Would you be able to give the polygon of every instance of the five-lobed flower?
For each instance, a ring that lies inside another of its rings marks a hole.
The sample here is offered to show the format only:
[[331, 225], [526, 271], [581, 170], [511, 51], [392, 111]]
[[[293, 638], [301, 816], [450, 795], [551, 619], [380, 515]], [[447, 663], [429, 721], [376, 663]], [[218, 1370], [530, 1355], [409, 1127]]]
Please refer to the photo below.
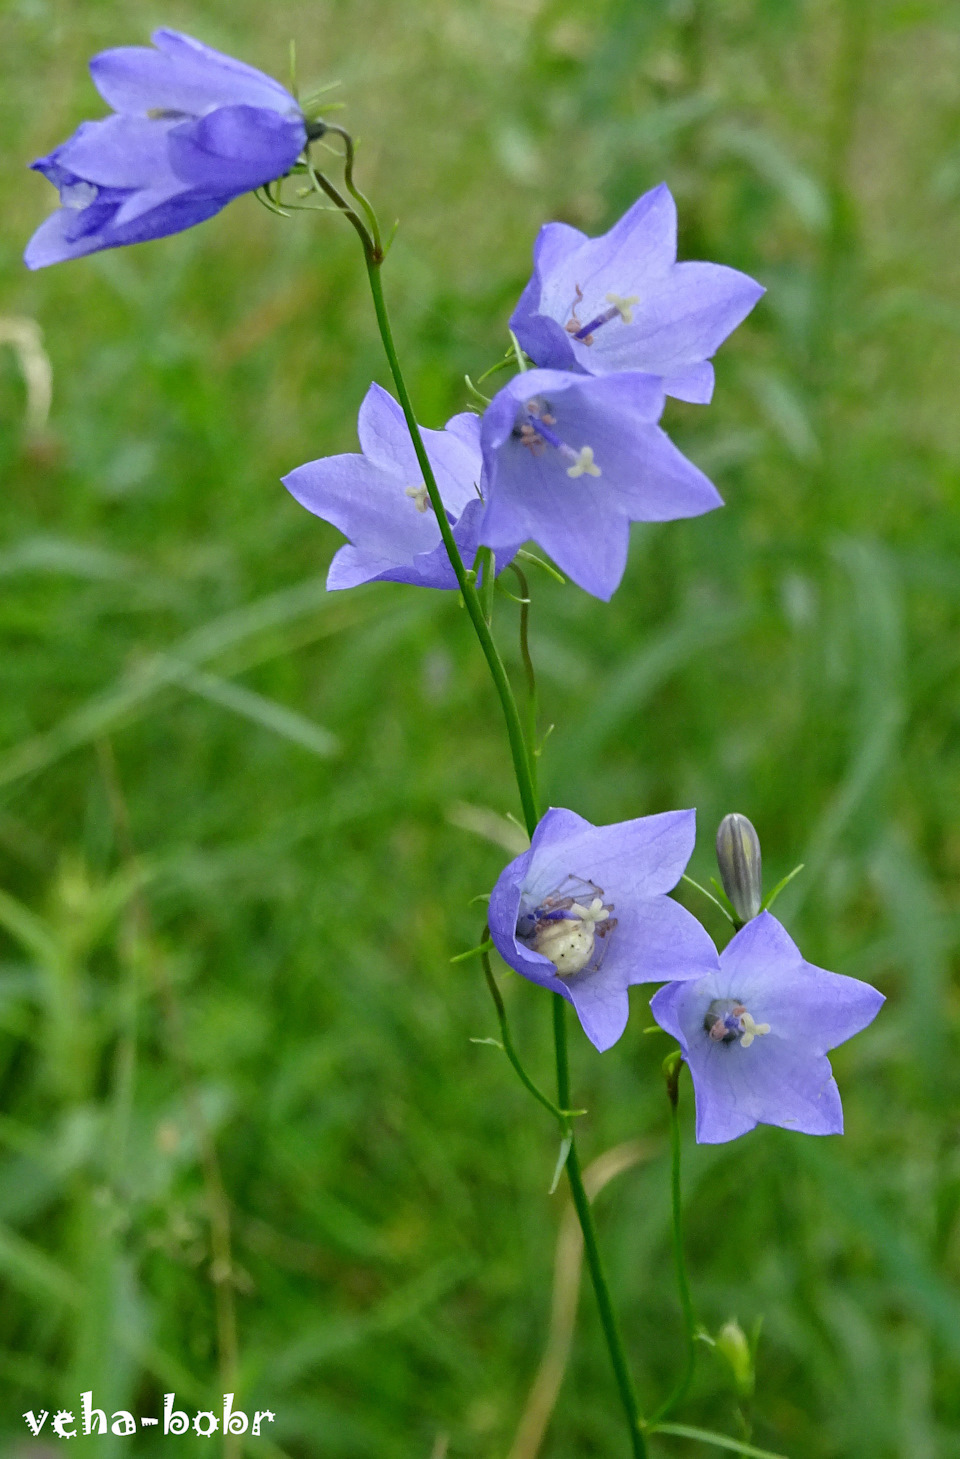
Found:
[[176, 31], [160, 28], [151, 36], [155, 47], [122, 47], [101, 52], [89, 62], [94, 84], [115, 115], [81, 125], [71, 138], [31, 165], [59, 188], [61, 206], [35, 232], [24, 253], [27, 266], [34, 269], [101, 250], [165, 236], [206, 220], [236, 197], [283, 176], [295, 163], [308, 140], [304, 117], [295, 99], [283, 86], [260, 71]]
[[536, 369], [517, 375], [494, 398], [483, 416], [481, 435], [488, 506], [479, 540], [499, 551], [506, 545], [533, 538], [574, 582], [598, 598], [608, 600], [621, 581], [626, 562], [631, 521], [665, 521], [702, 514], [723, 503], [708, 478], [677, 449], [657, 424], [665, 404], [662, 382], [652, 375], [630, 372], [594, 377], [557, 370]]
[[488, 918], [492, 940], [504, 961], [529, 980], [554, 991], [573, 1004], [586, 1035], [601, 1052], [614, 1044], [623, 1032], [629, 1012], [628, 987], [633, 984], [670, 979], [700, 979], [718, 967], [716, 949], [697, 919], [666, 894], [677, 884], [693, 850], [696, 814], [690, 810], [663, 813], [597, 827], [570, 810], [552, 807], [539, 821], [529, 849], [504, 868], [491, 895]]
[[[426, 587], [450, 589], [458, 586], [399, 404], [375, 383], [369, 389], [359, 412], [358, 431], [362, 454], [343, 454], [307, 463], [282, 478], [290, 493], [308, 510], [333, 524], [351, 540], [335, 554], [327, 579], [328, 589], [343, 589], [373, 580], [403, 582]], [[441, 431], [423, 429], [424, 443], [460, 554], [469, 569], [474, 561], [485, 506], [479, 494], [482, 463], [479, 442], [480, 422], [473, 414], [454, 416]], [[519, 540], [497, 555], [497, 570], [505, 566], [518, 550]]]
[[696, 1138], [701, 1143], [729, 1142], [763, 1122], [811, 1134], [843, 1133], [843, 1117], [839, 1094], [826, 1053], [869, 1025], [885, 999], [872, 985], [808, 964], [781, 924], [768, 912], [760, 912], [737, 933], [720, 956], [719, 968], [692, 982], [674, 982], [655, 993], [650, 1006], [658, 1025], [678, 1040], [693, 1079], [696, 1105]]
[[665, 183], [645, 193], [607, 233], [594, 239], [566, 224], [554, 222], [542, 227], [534, 248], [534, 272], [509, 323], [520, 344], [538, 366], [600, 375], [637, 370], [662, 377], [667, 394], [704, 404], [711, 399], [714, 376], [709, 360], [726, 337], [745, 318], [765, 290], [752, 278], [730, 267], [704, 262], [677, 262], [677, 217], [675, 203]]

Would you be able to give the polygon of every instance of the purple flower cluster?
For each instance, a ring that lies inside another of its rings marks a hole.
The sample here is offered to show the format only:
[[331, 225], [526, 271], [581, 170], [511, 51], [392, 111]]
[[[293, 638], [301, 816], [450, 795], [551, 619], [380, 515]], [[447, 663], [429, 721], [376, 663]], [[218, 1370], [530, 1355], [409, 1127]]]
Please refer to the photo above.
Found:
[[[708, 263], [676, 263], [676, 205], [663, 183], [639, 199], [606, 235], [592, 239], [563, 223], [546, 224], [535, 245], [533, 275], [510, 322], [517, 340], [537, 368], [512, 380], [491, 402], [478, 429], [462, 416], [429, 435], [441, 496], [468, 569], [481, 545], [492, 548], [500, 568], [531, 538], [585, 591], [608, 600], [623, 577], [631, 522], [669, 520], [701, 514], [722, 503], [712, 484], [670, 442], [658, 425], [667, 393], [696, 402], [709, 402], [714, 384], [710, 357], [764, 291], [735, 269]], [[31, 268], [173, 233], [208, 218], [237, 196], [280, 178], [294, 166], [308, 142], [308, 127], [294, 96], [267, 75], [176, 31], [157, 30], [153, 46], [105, 50], [90, 62], [94, 83], [115, 114], [82, 125], [72, 137], [34, 164], [59, 190], [60, 206], [36, 231], [24, 255]], [[285, 479], [296, 499], [343, 531], [351, 544], [334, 559], [330, 588], [383, 578], [442, 588], [455, 587], [425, 486], [397, 415], [383, 398], [367, 396], [360, 424], [362, 454], [309, 463]]]
[[601, 1052], [621, 1037], [627, 1021], [630, 984], [664, 981], [649, 1005], [659, 1025], [678, 1041], [693, 1078], [697, 1109], [697, 1140], [706, 1144], [732, 1140], [764, 1122], [811, 1134], [842, 1133], [843, 1121], [839, 1095], [826, 1053], [871, 1023], [884, 999], [871, 985], [808, 964], [779, 922], [763, 911], [740, 930], [721, 955], [695, 918], [667, 895], [680, 879], [694, 846], [693, 811], [672, 812], [596, 828], [569, 810], [550, 809], [540, 821], [529, 850], [504, 868], [489, 903], [489, 931], [500, 956], [521, 975], [571, 1002], [588, 1037]]
[[[533, 369], [522, 369], [489, 403], [482, 417], [466, 413], [421, 434], [437, 490], [431, 497], [400, 406], [375, 383], [366, 394], [357, 423], [361, 451], [308, 462], [283, 478], [295, 500], [347, 536], [328, 572], [330, 590], [384, 579], [446, 590], [458, 586], [434, 508], [443, 509], [464, 566], [474, 567], [480, 547], [491, 549], [499, 571], [533, 538], [584, 591], [609, 600], [625, 572], [630, 523], [697, 516], [722, 504], [714, 486], [670, 441], [659, 425], [667, 396], [708, 404], [714, 384], [711, 356], [764, 292], [751, 278], [727, 266], [676, 260], [677, 218], [671, 193], [663, 183], [642, 196], [606, 234], [594, 239], [563, 223], [548, 223], [537, 238], [531, 278], [509, 323]], [[842, 1110], [826, 1053], [872, 1021], [883, 999], [871, 986], [810, 965], [761, 902], [759, 840], [744, 816], [727, 816], [717, 837], [721, 871], [741, 927], [721, 956], [695, 918], [670, 897], [694, 848], [694, 811], [675, 811], [596, 828], [570, 810], [550, 809], [537, 826], [530, 848], [503, 870], [489, 901], [489, 934], [501, 955], [517, 972], [572, 1004], [589, 1039], [602, 1051], [617, 1041], [627, 1022], [631, 984], [662, 982], [650, 1005], [659, 1025], [677, 1039], [694, 1081], [699, 1141], [729, 1141], [763, 1122], [821, 1135], [842, 1131]], [[105, 51], [91, 60], [93, 81], [114, 115], [82, 125], [71, 138], [32, 165], [58, 187], [61, 206], [36, 231], [25, 253], [30, 268], [173, 233], [208, 218], [233, 198], [285, 176], [323, 125], [308, 126], [294, 97], [273, 79], [184, 35], [163, 28], [153, 34], [154, 49], [131, 47]]]
[[[708, 358], [758, 299], [763, 289], [743, 274], [714, 264], [676, 264], [676, 211], [668, 189], [663, 184], [646, 195], [604, 236], [593, 240], [562, 223], [543, 228], [535, 250], [535, 272], [510, 323], [520, 343], [538, 367], [519, 374], [492, 399], [470, 443], [480, 449], [480, 470], [460, 463], [455, 487], [449, 475], [441, 491], [465, 564], [471, 566], [478, 545], [490, 546], [502, 568], [528, 538], [537, 542], [575, 583], [598, 598], [609, 600], [624, 574], [631, 521], [664, 521], [699, 515], [722, 504], [712, 483], [670, 441], [658, 424], [668, 392], [689, 400], [709, 401], [713, 378]], [[348, 535], [352, 582], [380, 576], [442, 588], [456, 585], [440, 548], [437, 524], [423, 524], [414, 534], [407, 497], [421, 490], [420, 506], [429, 505], [417, 471], [408, 465], [401, 489], [389, 491], [367, 471], [361, 484], [360, 458], [342, 457], [300, 468], [285, 479], [297, 499]], [[468, 440], [467, 417], [456, 416], [433, 441], [451, 433]], [[342, 552], [331, 569], [329, 587], [348, 586]]]
[[[471, 567], [478, 545], [491, 547], [501, 569], [528, 538], [536, 541], [574, 582], [596, 597], [609, 600], [624, 575], [631, 521], [668, 521], [702, 514], [722, 504], [720, 496], [705, 475], [679, 452], [658, 425], [668, 392], [688, 400], [709, 401], [714, 380], [708, 358], [764, 291], [738, 271], [713, 264], [676, 264], [676, 211], [668, 189], [663, 184], [646, 195], [603, 237], [592, 239], [563, 224], [547, 224], [536, 245], [534, 274], [511, 321], [516, 337], [538, 367], [518, 374], [491, 400], [474, 435], [463, 415], [430, 435], [435, 450], [451, 434], [480, 450], [479, 467], [462, 458], [437, 477], [462, 558]], [[284, 478], [297, 500], [341, 529], [352, 544], [335, 558], [328, 583], [332, 589], [379, 576], [436, 587], [454, 587], [435, 523], [412, 524], [408, 497], [427, 511], [427, 495], [397, 420], [397, 448], [392, 457], [393, 489], [375, 472], [361, 414], [362, 458], [346, 456], [312, 463]]]

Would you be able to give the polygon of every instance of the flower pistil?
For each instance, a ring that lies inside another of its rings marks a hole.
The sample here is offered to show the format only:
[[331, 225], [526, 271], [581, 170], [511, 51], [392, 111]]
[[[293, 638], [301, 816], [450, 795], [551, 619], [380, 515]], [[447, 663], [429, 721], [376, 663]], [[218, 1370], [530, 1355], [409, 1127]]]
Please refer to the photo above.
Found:
[[704, 1018], [704, 1028], [712, 1040], [726, 1044], [739, 1042], [743, 1048], [749, 1048], [757, 1036], [768, 1034], [771, 1030], [768, 1023], [757, 1023], [742, 1003], [727, 998], [712, 1001]]
[[595, 462], [593, 448], [586, 444], [577, 451], [569, 445], [552, 429], [557, 424], [548, 402], [540, 398], [534, 398], [526, 401], [514, 429], [514, 435], [536, 455], [541, 453], [546, 445], [558, 451], [562, 458], [570, 463], [566, 474], [573, 479], [585, 475], [598, 477], [603, 473]]
[[618, 317], [627, 325], [633, 323], [633, 306], [640, 302], [640, 296], [623, 296], [613, 293], [607, 293], [604, 298], [610, 307], [600, 313], [585, 325], [581, 325], [576, 313], [583, 299], [583, 290], [577, 284], [575, 302], [571, 309], [570, 316], [564, 328], [576, 339], [588, 345], [593, 344], [593, 335], [595, 331]]

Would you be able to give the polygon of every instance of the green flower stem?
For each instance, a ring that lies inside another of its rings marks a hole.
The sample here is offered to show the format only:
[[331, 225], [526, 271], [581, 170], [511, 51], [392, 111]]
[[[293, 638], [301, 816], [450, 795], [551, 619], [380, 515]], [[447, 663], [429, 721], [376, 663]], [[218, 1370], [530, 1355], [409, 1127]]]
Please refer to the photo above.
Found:
[[538, 790], [538, 764], [539, 750], [537, 740], [537, 728], [538, 706], [536, 677], [529, 645], [529, 622], [530, 598], [528, 581], [525, 573], [514, 560], [510, 566], [517, 579], [520, 590], [520, 612], [519, 635], [520, 651], [527, 683], [526, 720], [527, 742], [535, 790]]
[[686, 1353], [684, 1369], [675, 1388], [658, 1410], [652, 1422], [656, 1424], [668, 1414], [686, 1395], [693, 1377], [696, 1355], [696, 1323], [685, 1260], [682, 1223], [681, 1154], [681, 1135], [679, 1117], [679, 1079], [684, 1064], [679, 1051], [673, 1051], [663, 1062], [670, 1108], [671, 1132], [671, 1184], [673, 1245], [678, 1288], [683, 1318]]
[[[572, 1139], [566, 1160], [566, 1167], [573, 1202], [582, 1232], [586, 1256], [622, 1405], [627, 1418], [632, 1447], [633, 1459], [646, 1459], [647, 1451], [636, 1393], [625, 1355], [623, 1342], [601, 1259], [592, 1209], [583, 1181], [579, 1158], [575, 1143]], [[569, 1107], [570, 1097], [566, 1029], [566, 1003], [560, 994], [554, 994], [553, 1013], [556, 1059], [558, 1102], [562, 1107]]]
[[[313, 184], [324, 191], [344, 213], [360, 236], [379, 330], [400, 403], [451, 565], [501, 702], [527, 831], [531, 838], [539, 820], [533, 753], [527, 744], [517, 704], [506, 671], [495, 644], [475, 583], [466, 571], [446, 515], [399, 362], [382, 287], [381, 272], [383, 252], [356, 212], [328, 179], [310, 167]], [[566, 1167], [610, 1356], [629, 1427], [633, 1459], [647, 1459], [647, 1450], [640, 1424], [637, 1402], [602, 1264], [590, 1205], [584, 1188], [576, 1146], [570, 1130]], [[554, 1030], [558, 1083], [558, 1106], [553, 1106], [528, 1079], [514, 1053], [511, 1062], [535, 1097], [555, 1114], [567, 1111], [570, 1103], [563, 1002], [557, 995], [554, 1007]], [[518, 350], [517, 361], [521, 369], [526, 365]]]
[[570, 1118], [575, 1112], [554, 1104], [538, 1087], [525, 1071], [515, 1050], [507, 1021], [505, 1008], [500, 991], [493, 976], [487, 947], [493, 945], [487, 942], [481, 949], [481, 957], [485, 978], [495, 1006], [499, 1023], [503, 1048], [520, 1080], [537, 1101], [558, 1120], [563, 1138], [571, 1135]]
[[449, 558], [474, 628], [487, 661], [502, 706], [527, 832], [532, 836], [539, 819], [535, 782], [518, 709], [506, 671], [497, 649], [475, 585], [468, 577], [450, 526], [422, 438], [397, 355], [383, 293], [379, 260], [370, 249], [365, 248], [365, 258], [372, 296], [382, 341], [414, 448]]

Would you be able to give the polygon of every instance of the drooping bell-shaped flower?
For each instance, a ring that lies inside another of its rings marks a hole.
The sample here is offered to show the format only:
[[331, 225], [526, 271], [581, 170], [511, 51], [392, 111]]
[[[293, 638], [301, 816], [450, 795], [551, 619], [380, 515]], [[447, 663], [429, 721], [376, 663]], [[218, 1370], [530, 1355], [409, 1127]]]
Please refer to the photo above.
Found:
[[[282, 479], [289, 491], [308, 510], [337, 527], [350, 541], [335, 555], [326, 581], [329, 589], [347, 588], [373, 580], [404, 582], [436, 589], [458, 587], [400, 406], [380, 385], [372, 384], [359, 411], [358, 432], [362, 453], [325, 457], [298, 467]], [[458, 549], [467, 568], [473, 566], [485, 505], [479, 494], [482, 464], [479, 442], [480, 421], [471, 413], [454, 416], [442, 431], [422, 429], [423, 438]], [[521, 545], [517, 542], [496, 557], [497, 572], [506, 565]]]
[[496, 949], [507, 963], [526, 978], [557, 993], [572, 1003], [587, 1036], [601, 1052], [618, 1040], [628, 1021], [628, 986], [641, 982], [700, 978], [718, 968], [716, 948], [695, 917], [666, 894], [677, 884], [692, 852], [695, 836], [695, 814], [692, 810], [663, 813], [598, 827], [568, 809], [552, 808], [540, 820], [529, 849], [507, 866], [495, 885], [489, 905], [489, 927]]
[[599, 598], [608, 600], [623, 578], [631, 521], [664, 521], [699, 515], [723, 503], [709, 479], [676, 448], [657, 424], [664, 406], [663, 382], [651, 375], [627, 373], [597, 377], [540, 369], [518, 374], [494, 398], [483, 415], [481, 436], [488, 506], [480, 541], [500, 551], [507, 544], [534, 539], [581, 588]]
[[304, 117], [294, 97], [274, 79], [181, 33], [161, 28], [151, 36], [155, 47], [124, 47], [94, 55], [89, 66], [95, 86], [116, 114], [102, 120], [83, 123], [71, 138], [31, 165], [59, 188], [61, 206], [36, 231], [26, 249], [25, 262], [34, 269], [104, 249], [149, 240], [182, 230], [211, 217], [234, 198], [285, 175], [301, 153], [308, 137]]
[[719, 969], [694, 982], [674, 983], [659, 990], [651, 1001], [652, 1014], [663, 1029], [678, 1040], [692, 1076], [696, 1103], [696, 1136], [699, 1143], [719, 1143], [734, 1139], [763, 1122], [811, 1134], [843, 1133], [843, 1114], [838, 1090], [826, 1053], [869, 1025], [885, 999], [874, 987], [851, 977], [835, 974], [806, 962], [781, 924], [768, 912], [761, 912], [740, 930], [721, 954]]
[[677, 262], [677, 217], [675, 203], [665, 183], [644, 194], [607, 233], [595, 239], [564, 223], [549, 223], [541, 229], [534, 250], [534, 272], [509, 323], [524, 350], [540, 367], [605, 374], [622, 371], [640, 371], [662, 376], [667, 394], [703, 404], [712, 398], [713, 368], [708, 362], [722, 342], [750, 311], [765, 290], [750, 277], [726, 266], [702, 262]]

